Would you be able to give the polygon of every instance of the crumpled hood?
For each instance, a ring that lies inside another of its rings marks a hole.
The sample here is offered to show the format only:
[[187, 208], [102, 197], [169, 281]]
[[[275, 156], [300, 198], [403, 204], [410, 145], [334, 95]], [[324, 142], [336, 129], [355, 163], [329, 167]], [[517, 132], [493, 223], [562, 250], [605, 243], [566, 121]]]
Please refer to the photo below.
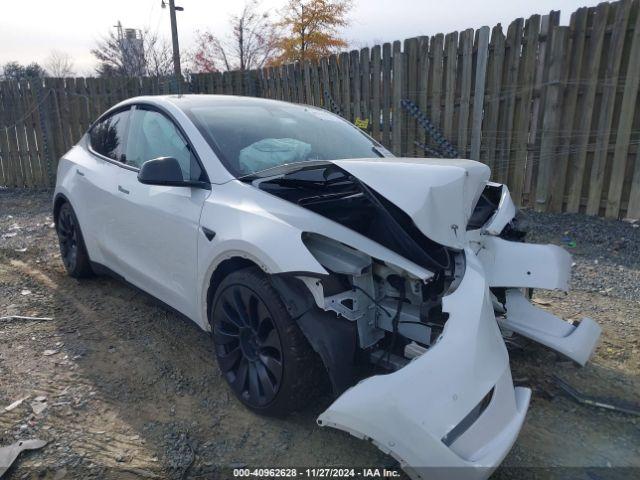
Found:
[[430, 239], [442, 245], [459, 249], [465, 248], [466, 240], [466, 226], [473, 210], [490, 176], [490, 168], [478, 161], [455, 159], [398, 158], [376, 158], [374, 159], [352, 159], [331, 161], [336, 165], [353, 175], [409, 215], [419, 230]]

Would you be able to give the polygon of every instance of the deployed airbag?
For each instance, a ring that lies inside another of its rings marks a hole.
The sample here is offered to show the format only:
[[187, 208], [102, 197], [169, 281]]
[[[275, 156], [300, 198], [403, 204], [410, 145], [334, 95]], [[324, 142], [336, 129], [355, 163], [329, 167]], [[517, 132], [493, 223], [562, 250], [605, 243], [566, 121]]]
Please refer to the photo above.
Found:
[[242, 149], [239, 155], [239, 165], [241, 170], [246, 173], [250, 173], [293, 162], [305, 161], [309, 156], [311, 152], [311, 145], [295, 139], [289, 138], [267, 138], [256, 142]]

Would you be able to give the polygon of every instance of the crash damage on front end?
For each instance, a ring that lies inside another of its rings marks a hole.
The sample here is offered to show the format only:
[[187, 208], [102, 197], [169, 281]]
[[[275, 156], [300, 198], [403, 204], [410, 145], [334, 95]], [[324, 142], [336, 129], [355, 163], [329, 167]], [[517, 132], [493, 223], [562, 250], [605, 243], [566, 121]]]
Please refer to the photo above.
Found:
[[[531, 394], [529, 388], [513, 387], [505, 338], [519, 335], [532, 339], [583, 365], [595, 350], [601, 329], [591, 318], [572, 324], [530, 304], [525, 289], [567, 290], [572, 262], [568, 253], [556, 246], [523, 243], [524, 233], [516, 229], [516, 210], [506, 186], [489, 182], [490, 169], [480, 163], [468, 160], [390, 159], [383, 158], [308, 162], [283, 167], [242, 179], [259, 189], [311, 211], [352, 230], [400, 256], [405, 263], [379, 259], [370, 249], [336, 240], [328, 232], [309, 231], [302, 234], [303, 244], [328, 273], [322, 277], [301, 273], [274, 278], [274, 286], [289, 300], [288, 307], [326, 367], [337, 399], [318, 419], [318, 425], [337, 428], [369, 441], [398, 460], [412, 478], [485, 478], [499, 465], [512, 446], [523, 424]], [[378, 375], [363, 374], [362, 364], [366, 364]]]

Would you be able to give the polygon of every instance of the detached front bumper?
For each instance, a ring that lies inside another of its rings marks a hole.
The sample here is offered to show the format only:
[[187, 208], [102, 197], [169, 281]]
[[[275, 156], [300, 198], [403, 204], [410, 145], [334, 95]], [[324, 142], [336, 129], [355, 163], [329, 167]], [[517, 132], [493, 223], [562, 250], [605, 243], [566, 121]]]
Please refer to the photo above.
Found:
[[466, 249], [466, 270], [463, 280], [453, 293], [443, 298], [443, 310], [450, 315], [440, 340], [424, 354], [393, 374], [375, 376], [364, 380], [341, 395], [318, 419], [318, 424], [344, 430], [359, 438], [370, 440], [384, 452], [392, 455], [412, 478], [486, 478], [501, 462], [512, 446], [524, 421], [530, 398], [530, 389], [513, 387], [507, 351], [496, 322], [483, 266], [471, 249]]
[[529, 303], [520, 290], [516, 289], [507, 289], [506, 294], [506, 316], [498, 321], [502, 327], [515, 332], [553, 349], [580, 364], [584, 366], [595, 350], [601, 333], [601, 327], [593, 320], [587, 317], [583, 318], [577, 326], [569, 323], [556, 316]]

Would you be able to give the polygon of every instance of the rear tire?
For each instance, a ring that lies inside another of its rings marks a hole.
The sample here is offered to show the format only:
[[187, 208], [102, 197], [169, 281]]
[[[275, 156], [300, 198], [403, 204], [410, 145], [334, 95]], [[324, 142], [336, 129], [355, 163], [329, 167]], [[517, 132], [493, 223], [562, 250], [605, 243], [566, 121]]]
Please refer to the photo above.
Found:
[[58, 236], [61, 256], [68, 275], [75, 278], [85, 278], [93, 275], [89, 258], [80, 228], [78, 220], [73, 209], [69, 203], [65, 202], [60, 208], [57, 216], [56, 225], [56, 231]]
[[275, 416], [282, 416], [297, 410], [311, 402], [321, 394], [326, 383], [324, 370], [320, 359], [311, 347], [295, 321], [288, 313], [279, 295], [265, 274], [256, 266], [230, 273], [219, 285], [212, 302], [210, 322], [217, 360], [221, 371], [235, 395], [250, 409], [259, 414]]

